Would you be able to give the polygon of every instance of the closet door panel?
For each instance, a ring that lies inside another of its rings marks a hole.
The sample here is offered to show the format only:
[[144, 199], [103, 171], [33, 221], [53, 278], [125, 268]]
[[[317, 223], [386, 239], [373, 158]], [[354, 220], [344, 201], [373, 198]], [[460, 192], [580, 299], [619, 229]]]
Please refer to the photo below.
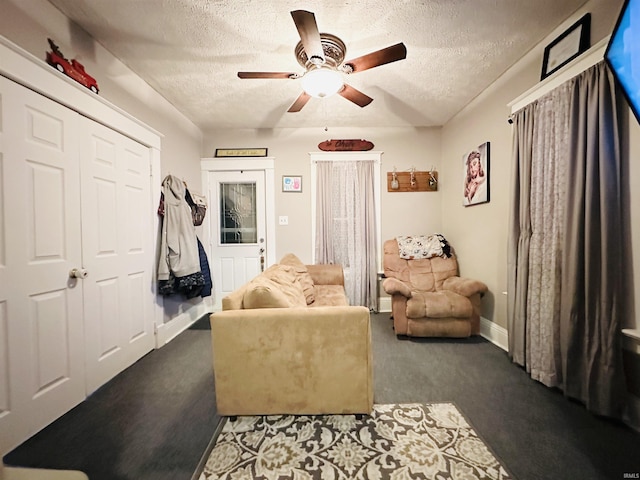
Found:
[[[9, 351], [8, 325], [7, 309], [9, 277], [6, 262], [6, 234], [5, 209], [6, 204], [5, 197], [5, 177], [4, 146], [6, 141], [4, 132], [3, 119], [4, 121], [3, 107], [5, 91], [0, 83], [0, 202], [0, 353], [5, 353]], [[7, 354], [0, 354], [0, 425], [2, 425], [2, 418], [10, 409], [9, 361]]]
[[76, 136], [78, 125], [78, 115], [52, 101], [0, 76], [0, 90], [2, 110], [1, 174], [2, 190], [0, 205], [0, 237], [0, 344], [0, 409], [0, 450], [6, 451], [66, 412], [84, 399], [84, 340], [82, 314], [82, 280], [71, 279], [68, 272], [81, 266], [79, 163]]
[[152, 313], [154, 298], [152, 291], [153, 258], [150, 213], [152, 209], [150, 195], [150, 153], [148, 149], [123, 135], [84, 118], [82, 128], [85, 132], [81, 143], [82, 175], [83, 261], [89, 273], [85, 287], [85, 314], [87, 357], [87, 393], [90, 393], [154, 348], [155, 343]]

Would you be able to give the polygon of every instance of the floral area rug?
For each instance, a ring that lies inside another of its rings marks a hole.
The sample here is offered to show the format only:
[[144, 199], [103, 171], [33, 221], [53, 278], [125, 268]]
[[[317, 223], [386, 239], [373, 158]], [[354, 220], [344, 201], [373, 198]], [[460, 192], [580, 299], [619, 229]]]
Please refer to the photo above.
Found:
[[198, 480], [249, 480], [254, 479], [277, 480], [283, 479], [300, 480], [323, 479], [407, 480], [411, 479], [456, 480], [504, 480], [512, 478], [454, 405], [450, 403], [435, 404], [407, 404], [375, 405], [372, 415], [359, 419], [353, 415], [292, 416], [247, 416], [227, 421], [218, 437]]

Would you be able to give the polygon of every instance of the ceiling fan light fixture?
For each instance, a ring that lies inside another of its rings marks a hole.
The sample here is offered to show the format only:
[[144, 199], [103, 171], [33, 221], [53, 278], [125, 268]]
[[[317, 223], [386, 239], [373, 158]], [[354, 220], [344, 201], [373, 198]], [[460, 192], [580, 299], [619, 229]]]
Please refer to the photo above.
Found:
[[341, 74], [337, 71], [329, 68], [317, 68], [307, 72], [302, 78], [301, 82], [303, 90], [308, 94], [317, 98], [323, 98], [331, 96], [337, 93], [343, 88], [344, 84]]
[[320, 66], [325, 63], [325, 59], [318, 56], [311, 56], [309, 59], [309, 60], [312, 64], [316, 66]]

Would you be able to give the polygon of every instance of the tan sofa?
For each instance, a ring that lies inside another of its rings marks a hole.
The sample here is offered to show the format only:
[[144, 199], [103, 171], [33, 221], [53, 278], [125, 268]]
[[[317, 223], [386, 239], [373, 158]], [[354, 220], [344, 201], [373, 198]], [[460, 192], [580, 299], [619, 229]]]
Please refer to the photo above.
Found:
[[277, 414], [370, 414], [373, 405], [372, 353], [369, 310], [364, 307], [349, 306], [345, 294], [342, 267], [335, 265], [303, 265], [294, 255], [287, 255], [281, 261], [223, 299], [223, 311], [210, 315], [217, 412], [224, 416]]
[[451, 257], [435, 256], [431, 258], [409, 259], [401, 258], [398, 244], [396, 238], [385, 242], [383, 247], [384, 251], [383, 261], [385, 278], [383, 282], [383, 288], [392, 298], [392, 315], [396, 335], [424, 337], [466, 337], [480, 333], [480, 320], [481, 298], [488, 288], [483, 282], [458, 276], [458, 266], [455, 254], [450, 252]]

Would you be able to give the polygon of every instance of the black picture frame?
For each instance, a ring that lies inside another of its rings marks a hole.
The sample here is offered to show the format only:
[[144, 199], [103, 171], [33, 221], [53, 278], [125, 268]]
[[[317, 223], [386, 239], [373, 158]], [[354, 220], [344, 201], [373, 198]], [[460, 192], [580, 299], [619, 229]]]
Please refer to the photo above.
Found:
[[542, 65], [541, 80], [543, 80], [576, 58], [590, 48], [591, 13], [587, 13], [577, 21], [545, 48]]

